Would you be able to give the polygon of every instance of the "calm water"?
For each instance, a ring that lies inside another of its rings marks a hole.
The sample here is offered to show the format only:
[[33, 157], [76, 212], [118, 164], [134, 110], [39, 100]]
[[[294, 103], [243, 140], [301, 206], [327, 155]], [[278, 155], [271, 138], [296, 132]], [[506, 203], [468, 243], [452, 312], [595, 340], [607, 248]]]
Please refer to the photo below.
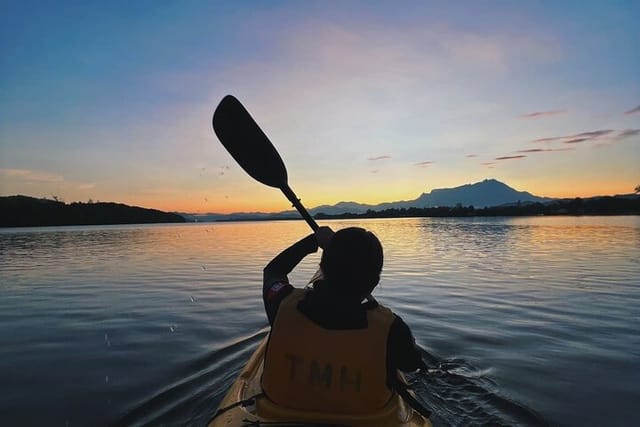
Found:
[[[0, 229], [0, 425], [72, 426], [129, 425], [204, 425], [215, 411], [217, 404], [267, 330], [261, 299], [261, 268], [280, 250], [309, 232], [302, 221], [278, 222], [11, 229]], [[635, 425], [640, 397], [640, 217], [622, 217], [446, 219], [412, 219], [326, 222], [335, 229], [357, 224], [372, 229], [384, 243], [386, 260], [382, 283], [373, 295], [396, 311], [410, 325], [432, 368], [430, 373], [411, 377], [421, 399], [433, 409], [435, 425]], [[319, 255], [308, 257], [291, 276], [294, 283], [303, 286], [317, 267]]]

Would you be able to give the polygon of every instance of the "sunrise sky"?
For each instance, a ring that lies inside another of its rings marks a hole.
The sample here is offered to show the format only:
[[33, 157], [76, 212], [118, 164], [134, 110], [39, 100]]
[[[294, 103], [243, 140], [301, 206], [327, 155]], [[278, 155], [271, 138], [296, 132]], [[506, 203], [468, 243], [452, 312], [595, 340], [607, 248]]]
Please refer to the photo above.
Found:
[[239, 168], [217, 140], [211, 128], [212, 111], [226, 93], [239, 98], [274, 143], [288, 167], [290, 185], [308, 207], [345, 201], [372, 203], [412, 199], [427, 191], [495, 178], [511, 186], [541, 196], [566, 197], [629, 193], [640, 183], [640, 1], [475, 1], [471, 2], [393, 1], [227, 1], [64, 1], [58, 2], [2, 1], [0, 12], [0, 195], [20, 194], [74, 201], [101, 200], [181, 212], [283, 211], [290, 205], [279, 191], [256, 183]]

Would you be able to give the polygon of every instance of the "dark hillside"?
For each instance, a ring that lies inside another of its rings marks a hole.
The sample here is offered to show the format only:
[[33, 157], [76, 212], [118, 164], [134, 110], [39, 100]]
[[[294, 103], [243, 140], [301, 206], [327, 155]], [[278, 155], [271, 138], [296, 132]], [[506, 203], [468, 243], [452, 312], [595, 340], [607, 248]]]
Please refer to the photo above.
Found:
[[157, 210], [130, 206], [116, 203], [85, 203], [77, 202], [68, 204], [58, 201], [21, 196], [11, 196], [7, 197], [0, 197], [0, 227], [54, 226], [69, 225], [102, 225], [115, 224], [170, 223], [186, 222], [182, 216]]

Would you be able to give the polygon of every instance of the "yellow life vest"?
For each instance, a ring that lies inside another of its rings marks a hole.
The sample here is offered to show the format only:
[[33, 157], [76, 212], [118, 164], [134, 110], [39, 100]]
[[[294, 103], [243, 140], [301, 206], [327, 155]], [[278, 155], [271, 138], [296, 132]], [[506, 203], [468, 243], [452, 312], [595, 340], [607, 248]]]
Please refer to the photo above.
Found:
[[388, 334], [394, 317], [390, 310], [381, 306], [367, 311], [368, 328], [363, 329], [341, 330], [324, 329], [310, 320], [297, 309], [298, 302], [306, 295], [304, 290], [296, 289], [280, 303], [270, 335], [265, 357], [262, 387], [267, 397], [278, 405], [295, 409], [326, 413], [367, 414], [384, 407], [394, 394], [386, 385], [386, 359]]

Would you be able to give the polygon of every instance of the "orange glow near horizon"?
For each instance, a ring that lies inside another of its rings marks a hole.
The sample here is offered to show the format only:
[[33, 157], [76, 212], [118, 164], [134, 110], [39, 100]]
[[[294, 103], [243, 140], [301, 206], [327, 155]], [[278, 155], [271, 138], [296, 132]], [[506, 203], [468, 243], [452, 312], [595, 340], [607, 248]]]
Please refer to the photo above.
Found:
[[[257, 198], [247, 194], [237, 197], [233, 200], [216, 201], [197, 201], [146, 199], [148, 200], [125, 200], [120, 202], [131, 205], [171, 212], [177, 212], [199, 214], [213, 213], [222, 214], [228, 214], [240, 212], [251, 212], [274, 213], [294, 209], [286, 198], [278, 190], [274, 190], [271, 198]], [[543, 186], [538, 189], [517, 188], [518, 191], [527, 191], [537, 196], [555, 198], [585, 198], [599, 196], [609, 196], [632, 193], [635, 186], [623, 182], [612, 185], [593, 185], [586, 188], [578, 188], [574, 191]], [[303, 204], [309, 209], [322, 205], [332, 205], [346, 201], [375, 205], [381, 203], [415, 199], [420, 196], [420, 192], [412, 196], [399, 197], [391, 192], [387, 198], [382, 194], [378, 194], [374, 197], [368, 197], [363, 193], [363, 198], [353, 197], [341, 197], [337, 194], [333, 196], [325, 193], [323, 198], [310, 198], [302, 199]]]
[[518, 188], [519, 191], [527, 191], [537, 196], [555, 198], [574, 198], [578, 197], [583, 198], [602, 196], [612, 196], [624, 194], [632, 194], [637, 185], [630, 181], [619, 180], [613, 179], [606, 182], [601, 182], [600, 180], [586, 181], [577, 179], [568, 180], [560, 185], [555, 182], [543, 182], [538, 185], [532, 186], [525, 185], [523, 188]]

